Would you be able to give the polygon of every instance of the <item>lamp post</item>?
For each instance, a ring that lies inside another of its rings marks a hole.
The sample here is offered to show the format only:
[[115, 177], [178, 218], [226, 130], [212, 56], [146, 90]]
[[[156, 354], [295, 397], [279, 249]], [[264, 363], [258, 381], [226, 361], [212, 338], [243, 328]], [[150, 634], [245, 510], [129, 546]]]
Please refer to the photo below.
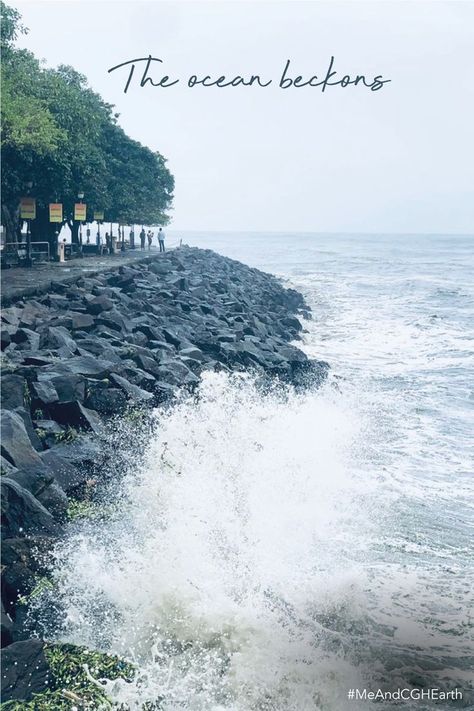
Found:
[[[26, 256], [25, 267], [32, 267], [31, 244], [31, 218], [28, 218], [27, 221], [26, 250]], [[33, 182], [30, 180], [25, 183], [27, 191], [27, 195], [30, 196], [30, 192], [33, 186]]]

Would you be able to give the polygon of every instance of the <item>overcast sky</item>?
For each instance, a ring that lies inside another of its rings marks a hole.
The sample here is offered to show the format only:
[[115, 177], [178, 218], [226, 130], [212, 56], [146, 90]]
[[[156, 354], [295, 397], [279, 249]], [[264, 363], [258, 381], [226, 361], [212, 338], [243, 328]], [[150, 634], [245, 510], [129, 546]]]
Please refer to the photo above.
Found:
[[[87, 76], [92, 87], [117, 107], [122, 127], [134, 138], [163, 153], [176, 180], [173, 229], [334, 231], [363, 232], [474, 232], [474, 174], [473, 137], [474, 115], [474, 2], [356, 2], [244, 2], [181, 2], [97, 0], [11, 0], [10, 4], [18, 8], [31, 32], [19, 41], [52, 66], [68, 63]], [[360, 86], [280, 90], [278, 83], [287, 59], [291, 60], [290, 76], [325, 75], [332, 55], [337, 76], [364, 74], [370, 79], [379, 74], [392, 81], [376, 92]], [[163, 60], [163, 72], [152, 70], [155, 81], [165, 73], [181, 81], [171, 88], [138, 87], [134, 80], [124, 95], [126, 69], [109, 74], [108, 69], [126, 60], [150, 54]], [[257, 75], [274, 81], [269, 87], [211, 88], [186, 86], [191, 74], [229, 77]]]

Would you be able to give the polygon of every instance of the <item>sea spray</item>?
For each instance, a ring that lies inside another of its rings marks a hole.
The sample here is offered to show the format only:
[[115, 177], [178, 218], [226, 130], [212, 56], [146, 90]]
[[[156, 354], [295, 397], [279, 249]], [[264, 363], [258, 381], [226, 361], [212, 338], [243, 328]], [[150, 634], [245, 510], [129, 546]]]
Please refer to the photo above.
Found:
[[129, 708], [161, 699], [161, 709], [260, 711], [342, 708], [344, 691], [361, 679], [352, 661], [353, 634], [365, 625], [364, 577], [354, 561], [353, 548], [360, 558], [374, 523], [367, 513], [378, 486], [368, 473], [363, 480], [350, 468], [354, 450], [360, 446], [362, 422], [330, 383], [319, 391], [302, 394], [278, 387], [264, 395], [249, 375], [205, 374], [197, 396], [189, 397], [170, 412], [158, 412], [143, 463], [108, 490], [107, 499], [117, 504], [110, 520], [77, 523], [56, 553], [54, 600], [58, 623], [47, 631], [49, 636], [121, 654], [139, 667], [135, 682], [105, 682], [110, 697]]

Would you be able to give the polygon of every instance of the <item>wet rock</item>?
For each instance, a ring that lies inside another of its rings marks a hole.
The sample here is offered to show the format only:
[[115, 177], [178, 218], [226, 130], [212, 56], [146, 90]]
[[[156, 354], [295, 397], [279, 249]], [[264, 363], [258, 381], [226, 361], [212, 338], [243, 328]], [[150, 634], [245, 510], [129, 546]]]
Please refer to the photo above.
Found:
[[186, 358], [190, 358], [196, 361], [203, 362], [205, 359], [203, 352], [200, 349], [192, 346], [179, 350], [179, 355]]
[[7, 646], [13, 642], [13, 622], [10, 616], [6, 612], [4, 608], [3, 601], [1, 607], [1, 647], [3, 648]]
[[65, 492], [54, 482], [40, 493], [36, 497], [40, 502], [52, 515], [55, 519], [61, 523], [65, 522], [67, 517], [68, 503], [68, 498]]
[[87, 311], [91, 314], [96, 315], [101, 313], [104, 311], [109, 311], [114, 308], [114, 302], [109, 298], [105, 295], [100, 295], [90, 301], [87, 306]]
[[1, 343], [1, 350], [4, 351], [11, 343], [11, 331], [6, 328], [2, 326], [0, 337]]
[[2, 539], [2, 561], [3, 565], [2, 580], [2, 605], [13, 623], [11, 628], [12, 642], [26, 636], [21, 628], [25, 621], [26, 608], [22, 603], [21, 597], [27, 598], [35, 587], [39, 579], [47, 573], [49, 557], [54, 540], [48, 537], [29, 536], [27, 537]]
[[54, 476], [44, 465], [42, 460], [38, 469], [22, 470], [17, 470], [9, 475], [9, 479], [13, 480], [20, 486], [28, 491], [34, 496], [38, 498], [54, 481]]
[[52, 474], [57, 485], [65, 492], [70, 495], [78, 489], [82, 487], [91, 476], [91, 472], [96, 461], [100, 465], [100, 454], [98, 450], [98, 445], [92, 446], [91, 442], [83, 442], [79, 441], [68, 444], [58, 445], [53, 449], [46, 451], [41, 454], [41, 459], [44, 464]]
[[174, 385], [179, 386], [184, 384], [189, 385], [199, 383], [199, 378], [193, 374], [191, 370], [180, 360], [169, 360], [160, 365], [158, 369], [159, 380]]
[[61, 529], [47, 510], [32, 494], [8, 477], [2, 477], [1, 483], [2, 497], [1, 505], [2, 517], [2, 534], [5, 538], [31, 534], [50, 535], [59, 535]]
[[33, 447], [26, 431], [24, 423], [19, 414], [9, 411], [3, 411], [1, 414], [1, 453], [3, 457], [15, 467], [21, 469], [25, 469], [41, 467], [41, 461], [38, 454]]
[[65, 348], [72, 354], [76, 352], [77, 348], [76, 341], [71, 336], [70, 332], [64, 326], [58, 326], [54, 327], [50, 327], [42, 334], [40, 343], [42, 348], [55, 350]]
[[1, 405], [2, 409], [6, 409], [13, 410], [19, 407], [23, 407], [25, 398], [28, 394], [27, 384], [25, 378], [21, 376], [13, 374], [8, 374], [1, 377]]
[[58, 402], [50, 405], [48, 409], [53, 419], [59, 423], [75, 429], [88, 431], [92, 431], [96, 434], [103, 434], [103, 425], [99, 417], [93, 411], [86, 408], [77, 400], [72, 402]]
[[127, 406], [127, 398], [122, 389], [107, 387], [109, 388], [98, 388], [93, 390], [88, 397], [85, 402], [87, 408], [94, 410], [105, 416], [111, 416], [123, 412]]
[[27, 328], [19, 328], [11, 337], [12, 342], [16, 343], [20, 348], [35, 351], [39, 348], [40, 340], [40, 335], [37, 333]]
[[181, 340], [179, 337], [178, 333], [167, 328], [163, 329], [163, 335], [167, 343], [169, 343], [179, 349], [181, 346]]
[[3, 662], [1, 692], [3, 702], [12, 700], [29, 701], [37, 694], [43, 692], [49, 688], [54, 688], [54, 680], [44, 653], [44, 643], [37, 639], [28, 639], [28, 640], [16, 642], [10, 645], [3, 651], [2, 658]]
[[150, 403], [153, 399], [153, 395], [128, 381], [127, 379], [114, 373], [112, 373], [110, 377], [111, 381], [126, 393], [130, 400], [137, 403]]
[[59, 397], [55, 387], [50, 379], [31, 383], [31, 392], [33, 407], [36, 409], [46, 408], [49, 404], [59, 401]]
[[[38, 374], [38, 386], [44, 387], [44, 392], [49, 394], [50, 399], [43, 401], [47, 410], [57, 402], [62, 402], [83, 401], [85, 396], [85, 380], [84, 376], [70, 372], [62, 373], [53, 370], [48, 372], [42, 372]], [[34, 393], [41, 392], [38, 388], [32, 388]], [[35, 407], [35, 398], [32, 403]], [[56, 397], [53, 396], [55, 391]]]
[[92, 329], [95, 324], [94, 318], [89, 314], [85, 313], [83, 314], [74, 312], [70, 312], [66, 320], [67, 326], [73, 331], [77, 330], [88, 331]]
[[114, 363], [104, 360], [100, 361], [94, 357], [84, 356], [79, 356], [68, 359], [67, 363], [67, 368], [71, 373], [78, 374], [89, 377], [101, 378], [105, 378], [114, 367]]
[[1, 475], [9, 475], [13, 472], [17, 471], [16, 467], [14, 467], [2, 454], [0, 457]]

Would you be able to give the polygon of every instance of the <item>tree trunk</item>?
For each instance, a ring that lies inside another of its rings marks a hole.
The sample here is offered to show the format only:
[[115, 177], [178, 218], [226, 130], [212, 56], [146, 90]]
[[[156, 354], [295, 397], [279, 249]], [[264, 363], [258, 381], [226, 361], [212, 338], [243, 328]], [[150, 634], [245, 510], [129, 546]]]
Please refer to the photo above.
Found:
[[3, 221], [5, 228], [5, 243], [13, 243], [17, 244], [19, 240], [18, 237], [18, 233], [20, 209], [19, 205], [15, 207], [8, 206], [5, 204], [2, 205]]
[[71, 240], [72, 244], [78, 245], [79, 243], [79, 227], [80, 223], [78, 221], [72, 220], [68, 220], [67, 223], [71, 231]]

